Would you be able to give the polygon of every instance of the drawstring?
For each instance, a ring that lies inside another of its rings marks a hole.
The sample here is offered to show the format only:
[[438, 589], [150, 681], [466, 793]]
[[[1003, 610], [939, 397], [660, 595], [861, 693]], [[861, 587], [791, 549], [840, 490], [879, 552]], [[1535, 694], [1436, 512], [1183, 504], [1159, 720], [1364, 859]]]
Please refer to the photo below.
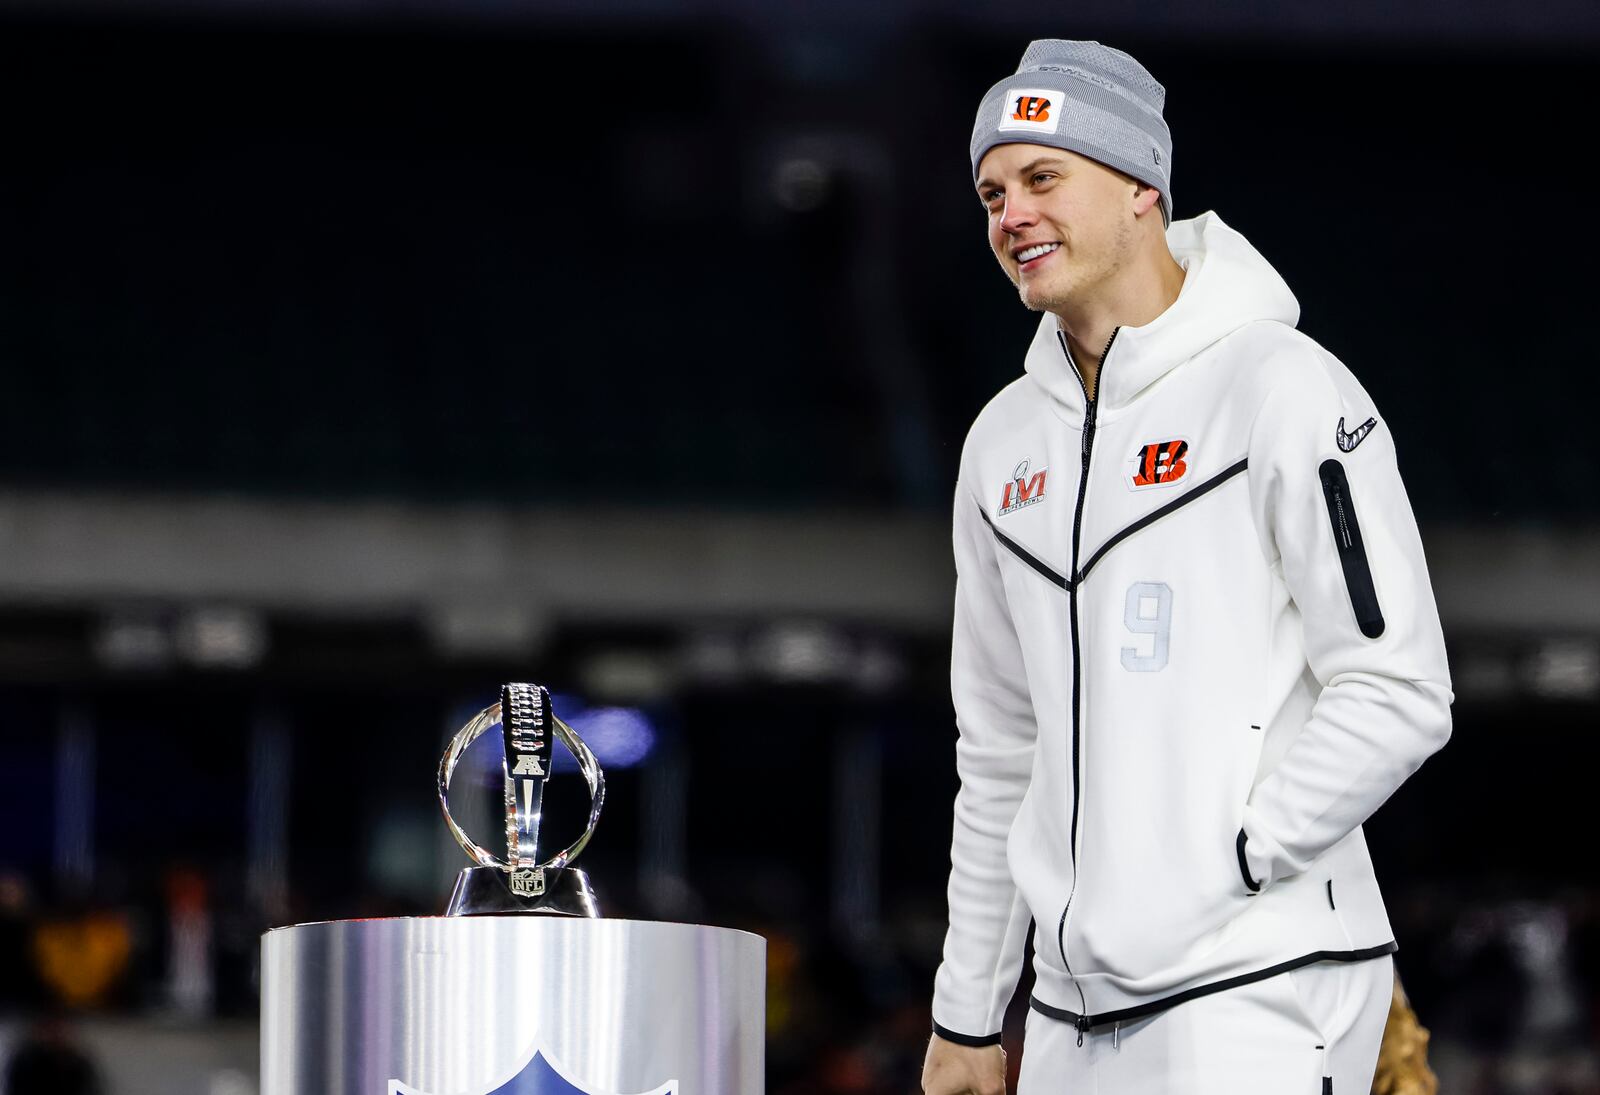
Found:
[[[1078, 1032], [1077, 1043], [1079, 1047], [1083, 1046], [1085, 1033], [1091, 1031], [1092, 1019], [1087, 1015], [1078, 1015], [1074, 1024]], [[1120, 1048], [1120, 1022], [1113, 1023], [1112, 1042], [1112, 1047], [1115, 1051]]]

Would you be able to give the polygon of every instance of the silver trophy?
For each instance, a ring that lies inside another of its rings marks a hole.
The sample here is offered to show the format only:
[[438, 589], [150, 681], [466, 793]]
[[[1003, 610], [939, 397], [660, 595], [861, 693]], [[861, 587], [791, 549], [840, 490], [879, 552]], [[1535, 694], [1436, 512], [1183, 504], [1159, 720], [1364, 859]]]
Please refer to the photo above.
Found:
[[[604, 776], [592, 751], [568, 725], [554, 715], [548, 690], [535, 684], [515, 683], [502, 686], [500, 703], [482, 710], [453, 737], [440, 763], [437, 791], [444, 818], [456, 840], [477, 865], [461, 870], [446, 910], [447, 916], [511, 913], [539, 913], [583, 917], [599, 917], [598, 905], [586, 874], [568, 865], [584, 849], [595, 829], [604, 799]], [[458, 761], [473, 742], [497, 725], [502, 729], [507, 858], [502, 861], [474, 842], [451, 816], [448, 798], [450, 782]], [[562, 851], [541, 862], [538, 853], [543, 794], [551, 765], [553, 739], [558, 740], [575, 758], [590, 790], [591, 800], [587, 826], [581, 835]]]

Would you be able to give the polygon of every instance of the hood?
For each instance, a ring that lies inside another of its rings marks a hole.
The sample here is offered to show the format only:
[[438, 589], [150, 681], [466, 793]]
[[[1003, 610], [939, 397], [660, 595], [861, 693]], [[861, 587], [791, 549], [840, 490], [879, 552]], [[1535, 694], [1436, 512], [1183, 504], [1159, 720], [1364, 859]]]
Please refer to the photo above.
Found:
[[[1173, 257], [1187, 272], [1178, 297], [1161, 315], [1142, 327], [1120, 327], [1098, 380], [1097, 403], [1108, 410], [1124, 406], [1161, 377], [1239, 327], [1258, 320], [1273, 320], [1295, 327], [1299, 317], [1299, 304], [1282, 277], [1242, 235], [1225, 224], [1214, 211], [1172, 223], [1165, 234]], [[1046, 312], [1026, 356], [1026, 372], [1058, 402], [1081, 419], [1086, 403], [1077, 373], [1064, 352], [1055, 315]]]

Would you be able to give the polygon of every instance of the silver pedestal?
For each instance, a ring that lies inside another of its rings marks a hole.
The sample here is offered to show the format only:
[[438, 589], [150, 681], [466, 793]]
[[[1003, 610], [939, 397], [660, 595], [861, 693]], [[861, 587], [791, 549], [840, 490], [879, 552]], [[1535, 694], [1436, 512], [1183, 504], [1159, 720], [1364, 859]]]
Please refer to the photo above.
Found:
[[[733, 929], [656, 922], [508, 915], [412, 918], [315, 923], [268, 931], [262, 942], [262, 1095], [518, 1095], [560, 1090], [596, 1095], [760, 1095], [764, 1090], [765, 940]], [[563, 1079], [539, 1081], [551, 1069]]]

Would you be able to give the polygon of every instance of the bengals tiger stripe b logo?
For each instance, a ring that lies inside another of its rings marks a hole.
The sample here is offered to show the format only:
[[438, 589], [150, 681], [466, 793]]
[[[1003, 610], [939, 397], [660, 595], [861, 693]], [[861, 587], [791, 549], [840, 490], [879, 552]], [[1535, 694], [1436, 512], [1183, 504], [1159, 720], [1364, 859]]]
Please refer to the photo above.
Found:
[[1006, 88], [996, 105], [996, 128], [1002, 132], [1023, 132], [1035, 134], [1055, 134], [1061, 124], [1065, 107], [1062, 102], [1062, 93], [1049, 87], [1010, 86]]
[[1024, 95], [1017, 98], [1012, 120], [1039, 123], [1048, 121], [1050, 117], [1049, 109], [1052, 101], [1045, 97]]
[[1188, 441], [1180, 439], [1143, 445], [1134, 461], [1135, 468], [1131, 484], [1132, 488], [1161, 486], [1174, 482], [1186, 474], [1188, 466], [1185, 458], [1189, 448]]

